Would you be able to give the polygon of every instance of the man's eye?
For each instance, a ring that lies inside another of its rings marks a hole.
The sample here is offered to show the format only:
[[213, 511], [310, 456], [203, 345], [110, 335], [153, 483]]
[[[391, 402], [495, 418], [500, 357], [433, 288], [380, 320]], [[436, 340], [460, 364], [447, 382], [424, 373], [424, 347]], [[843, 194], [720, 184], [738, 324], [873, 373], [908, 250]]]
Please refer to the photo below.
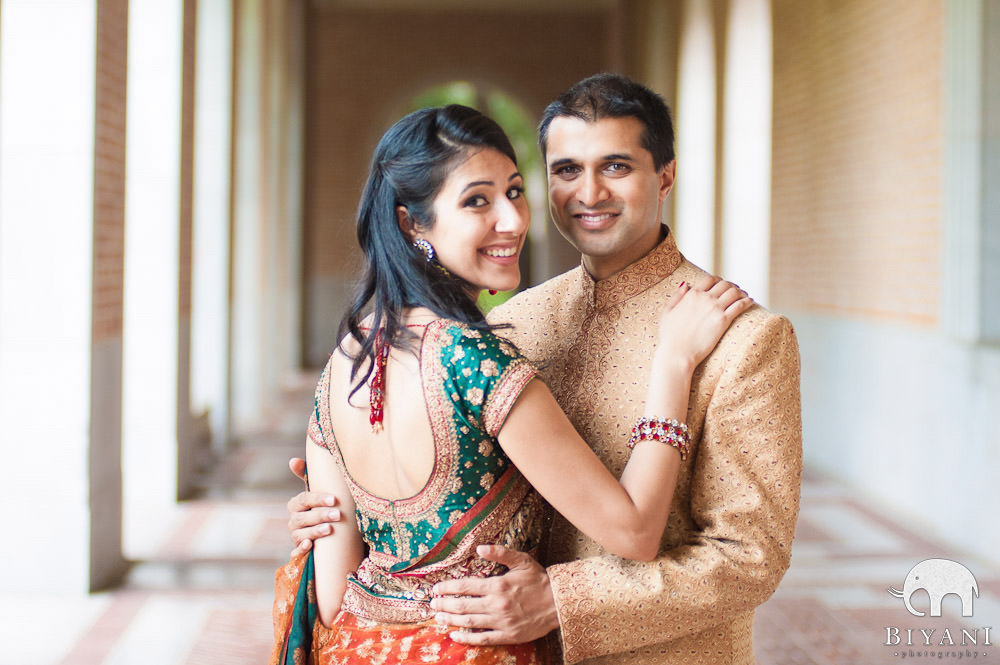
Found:
[[557, 176], [566, 178], [576, 176], [580, 171], [580, 167], [568, 165], [559, 167], [553, 170], [553, 174]]
[[616, 162], [607, 165], [606, 170], [607, 170], [613, 173], [625, 173], [630, 171], [630, 166], [624, 163]]
[[482, 207], [488, 204], [488, 201], [485, 196], [481, 195], [475, 195], [470, 197], [463, 202], [463, 206], [468, 207]]
[[521, 198], [524, 194], [524, 187], [520, 185], [512, 186], [507, 192], [507, 197], [511, 200], [515, 200]]

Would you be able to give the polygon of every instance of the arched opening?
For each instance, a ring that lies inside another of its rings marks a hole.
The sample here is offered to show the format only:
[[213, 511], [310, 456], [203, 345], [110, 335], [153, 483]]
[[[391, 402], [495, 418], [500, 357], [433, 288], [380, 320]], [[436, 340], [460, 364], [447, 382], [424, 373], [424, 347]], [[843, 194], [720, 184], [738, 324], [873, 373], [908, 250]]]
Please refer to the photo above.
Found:
[[[354, 133], [343, 132], [335, 120], [335, 114], [344, 112], [343, 103], [330, 101], [315, 85], [311, 94], [314, 101], [307, 126], [316, 136], [306, 151], [305, 226], [303, 240], [302, 367], [321, 367], [329, 356], [340, 319], [351, 302], [354, 282], [362, 269], [362, 259], [356, 242], [354, 214], [374, 146], [382, 132], [405, 113], [421, 108], [457, 103], [480, 109], [498, 122], [511, 139], [526, 186], [527, 196], [533, 220], [521, 258], [522, 288], [538, 283], [566, 267], [560, 252], [551, 251], [551, 245], [563, 242], [560, 235], [548, 231], [545, 178], [540, 155], [535, 143], [535, 120], [521, 101], [497, 86], [477, 81], [458, 79], [412, 88], [392, 100], [382, 100], [382, 108], [391, 109], [377, 119], [368, 118]], [[490, 296], [484, 293], [480, 305], [487, 310], [505, 301], [512, 293]]]

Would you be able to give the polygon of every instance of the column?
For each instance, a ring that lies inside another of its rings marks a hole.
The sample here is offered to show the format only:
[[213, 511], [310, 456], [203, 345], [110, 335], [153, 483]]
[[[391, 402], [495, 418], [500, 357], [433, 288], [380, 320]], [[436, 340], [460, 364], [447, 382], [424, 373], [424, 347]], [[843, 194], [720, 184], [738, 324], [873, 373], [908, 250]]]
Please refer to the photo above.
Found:
[[686, 257], [700, 267], [711, 272], [715, 271], [716, 127], [716, 76], [715, 43], [711, 0], [684, 0], [681, 31], [676, 118], [677, 174], [674, 190], [675, 204], [675, 229], [678, 242]]
[[237, 80], [234, 108], [233, 286], [231, 366], [233, 430], [258, 425], [269, 400], [279, 393], [289, 373], [300, 365], [301, 238], [302, 100], [304, 96], [301, 43], [303, 39], [304, 6], [301, 0], [240, 0], [236, 14], [236, 62]]
[[760, 303], [766, 306], [769, 293], [771, 170], [772, 74], [772, 39], [770, 0], [731, 0], [726, 33], [723, 130], [722, 227], [721, 275], [738, 283]]
[[229, 435], [228, 365], [230, 238], [230, 163], [232, 99], [232, 0], [198, 0], [195, 88], [196, 92], [194, 150], [195, 169], [193, 187], [193, 230], [191, 324], [191, 406], [194, 413], [206, 419], [213, 438], [213, 449], [220, 454]]
[[125, 496], [125, 547], [130, 556], [144, 556], [155, 550], [163, 535], [161, 525], [168, 521], [177, 497], [179, 321], [179, 257], [182, 29], [182, 3], [178, 0], [131, 0], [129, 14], [126, 230], [126, 254], [124, 332], [123, 461]]
[[[95, 551], [93, 565], [106, 573], [120, 567], [120, 551], [114, 551], [115, 511], [102, 512], [105, 501], [115, 504], [112, 486], [105, 496], [97, 483], [115, 484], [114, 426], [91, 428], [93, 419], [115, 418], [115, 345], [113, 326], [95, 326], [95, 302], [104, 304], [102, 292], [95, 292], [95, 110], [96, 2], [40, 2], [36, 0], [4, 0], [0, 22], [0, 422], [4, 464], [0, 466], [0, 517], [6, 533], [0, 545], [0, 587], [5, 591], [45, 591], [84, 592], [92, 587], [91, 535], [111, 534], [111, 552]], [[99, 399], [91, 400], [92, 386], [108, 389]], [[50, 528], [38, 528], [40, 515], [52, 521]]]
[[232, 415], [235, 427], [258, 418], [262, 404], [261, 365], [263, 314], [261, 299], [264, 278], [262, 258], [263, 230], [265, 206], [261, 135], [262, 77], [263, 11], [260, 5], [263, 0], [239, 0], [235, 14], [236, 48], [234, 52], [236, 82], [234, 98], [233, 217], [232, 247], [233, 257], [231, 317], [232, 330], [230, 351]]

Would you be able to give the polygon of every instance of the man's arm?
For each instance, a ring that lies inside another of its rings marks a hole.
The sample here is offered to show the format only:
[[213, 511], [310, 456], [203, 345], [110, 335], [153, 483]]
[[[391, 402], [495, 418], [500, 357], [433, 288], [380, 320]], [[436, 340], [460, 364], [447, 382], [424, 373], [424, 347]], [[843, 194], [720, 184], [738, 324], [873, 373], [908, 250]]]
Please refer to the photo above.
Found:
[[605, 555], [548, 567], [549, 580], [558, 610], [565, 659], [567, 663], [674, 640], [732, 620], [753, 610], [773, 593], [788, 566], [798, 510], [801, 475], [801, 427], [798, 350], [791, 324], [781, 316], [769, 316], [736, 350], [726, 352], [722, 374], [709, 401], [692, 474], [690, 505], [695, 529], [685, 544], [667, 551], [654, 562], [640, 563]]

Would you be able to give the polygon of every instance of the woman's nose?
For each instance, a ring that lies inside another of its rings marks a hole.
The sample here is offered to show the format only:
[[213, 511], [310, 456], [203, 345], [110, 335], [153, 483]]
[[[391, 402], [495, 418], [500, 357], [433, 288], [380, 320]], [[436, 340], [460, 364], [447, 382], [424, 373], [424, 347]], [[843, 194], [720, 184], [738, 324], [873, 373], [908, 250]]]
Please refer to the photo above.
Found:
[[519, 234], [523, 233], [528, 227], [530, 223], [530, 213], [526, 204], [520, 205], [515, 201], [508, 201], [499, 212], [499, 216], [495, 227], [496, 231], [504, 233]]

